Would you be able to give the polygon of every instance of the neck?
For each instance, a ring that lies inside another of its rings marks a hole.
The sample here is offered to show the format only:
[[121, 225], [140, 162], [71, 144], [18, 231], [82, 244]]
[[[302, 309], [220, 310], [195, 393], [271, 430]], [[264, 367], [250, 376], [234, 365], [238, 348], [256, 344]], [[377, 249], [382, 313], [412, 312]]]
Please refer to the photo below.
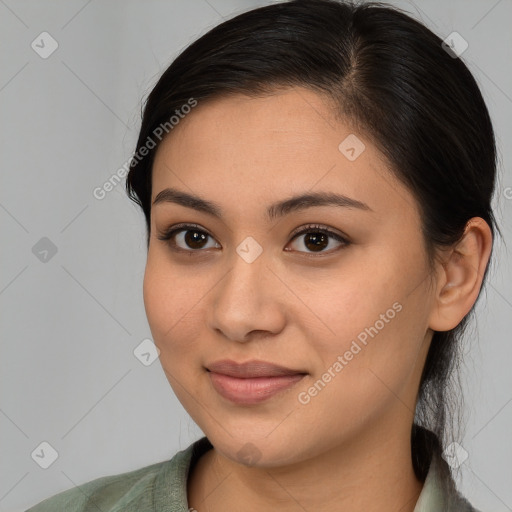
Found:
[[365, 512], [413, 512], [423, 485], [415, 476], [411, 458], [410, 429], [399, 431], [396, 424], [387, 429], [383, 427], [371, 429], [367, 432], [359, 432], [349, 440], [335, 447], [290, 465], [275, 467], [247, 467], [224, 456], [215, 449], [208, 451], [198, 462], [189, 476], [188, 491], [189, 506], [201, 511], [237, 510], [243, 508], [245, 512], [255, 512], [278, 508], [282, 512], [306, 510]]

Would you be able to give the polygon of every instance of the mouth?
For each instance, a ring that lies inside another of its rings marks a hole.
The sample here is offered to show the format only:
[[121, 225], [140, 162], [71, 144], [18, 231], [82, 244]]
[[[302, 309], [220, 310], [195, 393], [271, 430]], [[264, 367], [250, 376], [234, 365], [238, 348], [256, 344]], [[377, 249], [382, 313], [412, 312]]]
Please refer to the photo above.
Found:
[[231, 360], [221, 360], [209, 364], [206, 368], [208, 371], [232, 377], [241, 378], [277, 377], [301, 374], [308, 374], [305, 370], [300, 369], [296, 370], [272, 363], [259, 360], [251, 360], [241, 364]]
[[219, 395], [233, 403], [240, 405], [253, 405], [267, 400], [281, 392], [290, 388], [303, 379], [308, 373], [304, 370], [296, 370], [271, 363], [254, 360], [239, 364], [230, 360], [222, 360], [206, 366], [212, 385]]

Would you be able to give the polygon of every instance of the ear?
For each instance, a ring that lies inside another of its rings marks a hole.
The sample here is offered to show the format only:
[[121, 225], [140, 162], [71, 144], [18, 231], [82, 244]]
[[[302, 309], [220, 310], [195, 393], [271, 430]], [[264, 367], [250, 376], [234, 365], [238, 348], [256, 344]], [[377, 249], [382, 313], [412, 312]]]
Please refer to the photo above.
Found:
[[444, 250], [438, 267], [436, 292], [429, 321], [429, 327], [435, 331], [448, 331], [457, 326], [473, 306], [477, 298], [481, 287], [483, 276], [489, 260], [492, 247], [492, 233], [488, 224], [481, 217], [474, 217], [468, 221], [462, 239], [456, 245], [448, 250]]

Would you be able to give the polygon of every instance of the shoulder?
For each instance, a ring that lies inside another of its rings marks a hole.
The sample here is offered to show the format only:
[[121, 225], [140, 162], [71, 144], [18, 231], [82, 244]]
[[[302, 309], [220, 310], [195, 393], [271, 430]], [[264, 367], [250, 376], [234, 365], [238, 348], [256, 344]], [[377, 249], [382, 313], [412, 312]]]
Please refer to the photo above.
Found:
[[100, 510], [105, 512], [116, 509], [121, 505], [140, 511], [153, 510], [152, 501], [152, 495], [155, 488], [155, 481], [160, 473], [169, 465], [170, 461], [164, 461], [129, 472], [101, 477], [72, 488], [66, 490], [46, 499], [30, 508], [25, 512], [85, 512], [91, 510]]
[[187, 510], [187, 480], [189, 469], [203, 453], [214, 447], [206, 437], [202, 437], [184, 449], [178, 452], [169, 460], [153, 464], [136, 470], [115, 475], [101, 477], [69, 489], [46, 499], [24, 512], [157, 512]]

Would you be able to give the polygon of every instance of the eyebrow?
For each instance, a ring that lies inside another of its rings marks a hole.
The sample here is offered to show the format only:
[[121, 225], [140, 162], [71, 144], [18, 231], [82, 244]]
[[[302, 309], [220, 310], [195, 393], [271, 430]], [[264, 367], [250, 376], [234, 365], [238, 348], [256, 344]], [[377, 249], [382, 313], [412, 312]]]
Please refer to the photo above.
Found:
[[[267, 209], [267, 216], [269, 220], [273, 220], [279, 217], [282, 217], [292, 212], [297, 212], [311, 207], [326, 206], [333, 206], [347, 208], [353, 208], [374, 212], [366, 203], [357, 200], [344, 195], [327, 192], [315, 192], [313, 193], [306, 193], [281, 201], [271, 204]], [[172, 188], [165, 188], [157, 194], [152, 204], [153, 206], [164, 203], [174, 203], [185, 207], [194, 209], [219, 218], [223, 219], [222, 209], [218, 203], [204, 199], [198, 196], [191, 194]]]

